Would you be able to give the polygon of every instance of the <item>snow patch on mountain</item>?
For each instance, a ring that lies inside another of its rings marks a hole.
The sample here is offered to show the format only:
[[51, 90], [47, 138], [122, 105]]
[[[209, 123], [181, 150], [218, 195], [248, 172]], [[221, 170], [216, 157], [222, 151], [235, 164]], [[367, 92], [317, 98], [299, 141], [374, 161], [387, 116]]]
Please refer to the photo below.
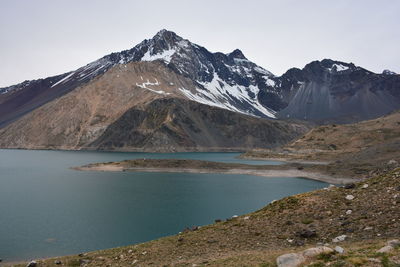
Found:
[[344, 71], [349, 69], [349, 67], [344, 65], [335, 63], [336, 64], [333, 64], [331, 68], [328, 68], [328, 69], [331, 73], [334, 69], [337, 73], [338, 72]]
[[176, 51], [174, 49], [170, 49], [157, 54], [151, 54], [150, 48], [141, 59], [141, 61], [151, 61], [160, 60], [164, 61], [167, 64], [169, 64], [172, 58]]
[[71, 73], [57, 82], [50, 87], [52, 88], [58, 85], [59, 84], [63, 83], [67, 81], [71, 78], [71, 76], [75, 74], [75, 72], [73, 72]]
[[[159, 86], [162, 84], [156, 79], [155, 78], [155, 82], [150, 82], [147, 78], [147, 81], [142, 83], [143, 84], [136, 83], [136, 86], [140, 87], [140, 88], [148, 90], [154, 93], [166, 95], [170, 95], [170, 93], [166, 93], [165, 91], [161, 90], [156, 90], [148, 86]], [[141, 76], [142, 80], [144, 79]]]
[[[208, 82], [198, 82], [204, 89], [197, 88], [197, 92], [193, 93], [183, 88], [179, 88], [183, 94], [190, 99], [201, 103], [219, 107], [249, 115], [255, 116], [254, 111], [257, 111], [265, 116], [272, 118], [275, 118], [275, 111], [266, 108], [259, 103], [257, 96], [260, 90], [257, 86], [251, 85], [247, 87], [240, 85], [230, 85], [218, 76], [217, 72], [214, 72], [212, 81]], [[243, 106], [247, 106], [247, 109], [239, 108], [237, 104], [238, 101]]]

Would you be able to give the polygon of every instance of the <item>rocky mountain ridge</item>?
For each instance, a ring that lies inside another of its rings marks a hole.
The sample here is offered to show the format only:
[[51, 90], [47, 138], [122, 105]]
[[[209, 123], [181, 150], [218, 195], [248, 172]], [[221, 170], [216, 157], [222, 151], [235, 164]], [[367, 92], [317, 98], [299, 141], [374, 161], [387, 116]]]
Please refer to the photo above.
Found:
[[48, 102], [92, 81], [116, 66], [123, 66], [130, 62], [151, 62], [158, 61], [177, 74], [193, 82], [192, 88], [174, 86], [179, 95], [197, 102], [259, 117], [282, 118], [293, 118], [321, 123], [332, 122], [351, 122], [379, 117], [400, 107], [400, 76], [388, 70], [379, 75], [352, 64], [326, 59], [309, 63], [302, 69], [292, 68], [281, 76], [277, 76], [250, 61], [237, 49], [227, 54], [218, 52], [214, 53], [177, 35], [172, 31], [162, 30], [151, 39], [145, 40], [131, 49], [107, 55], [74, 71], [40, 80], [26, 81], [20, 84], [0, 89], [0, 127], [4, 126]]
[[[303, 133], [309, 126], [291, 120], [305, 120], [320, 123], [337, 122], [344, 123], [378, 117], [400, 107], [400, 76], [391, 72], [376, 74], [353, 64], [330, 60], [313, 61], [302, 69], [293, 68], [281, 76], [276, 76], [250, 61], [237, 49], [228, 54], [214, 53], [181, 37], [170, 31], [162, 30], [151, 39], [145, 40], [131, 49], [108, 55], [74, 71], [44, 79], [24, 82], [18, 85], [0, 89], [0, 147], [83, 149], [129, 149], [153, 149], [146, 140], [166, 146], [156, 149], [167, 150], [206, 149], [221, 147], [228, 150], [228, 146], [242, 149], [255, 148], [270, 148], [288, 141]], [[144, 119], [138, 126], [126, 122], [132, 132], [122, 133], [127, 129], [118, 123], [131, 110], [146, 116], [131, 119]], [[265, 125], [252, 133], [227, 125], [221, 118], [231, 119], [235, 117], [237, 125], [251, 129], [258, 125]], [[168, 134], [160, 130], [171, 117], [177, 114], [185, 119], [168, 128], [172, 132]], [[200, 136], [209, 132], [207, 125], [226, 132]], [[186, 122], [200, 129], [201, 134], [195, 134]], [[277, 118], [289, 121], [273, 123], [263, 121]], [[181, 110], [167, 103], [182, 103]], [[247, 132], [241, 140], [236, 134], [242, 132]], [[249, 115], [255, 119], [245, 119], [240, 115]], [[162, 117], [166, 108], [170, 108], [166, 117]], [[236, 114], [227, 116], [225, 109]], [[123, 138], [119, 143], [114, 140], [118, 137]], [[261, 130], [266, 132], [265, 137], [260, 134]], [[203, 142], [206, 137], [213, 142]], [[165, 103], [165, 107], [154, 103]], [[206, 112], [207, 106], [212, 113]], [[276, 131], [270, 127], [277, 127]]]

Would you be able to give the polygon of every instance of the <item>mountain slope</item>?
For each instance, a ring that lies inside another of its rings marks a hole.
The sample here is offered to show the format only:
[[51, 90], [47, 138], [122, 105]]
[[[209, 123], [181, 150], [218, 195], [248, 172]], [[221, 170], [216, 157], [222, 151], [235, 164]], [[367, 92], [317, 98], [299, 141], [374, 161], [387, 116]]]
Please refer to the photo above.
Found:
[[102, 135], [88, 146], [100, 149], [121, 149], [146, 151], [203, 150], [222, 150], [227, 149], [240, 150], [253, 147], [275, 147], [290, 141], [308, 129], [305, 125], [264, 119], [260, 119], [228, 111], [215, 107], [209, 107], [205, 105], [182, 99], [172, 98], [165, 98], [155, 100], [142, 109], [133, 108], [129, 110], [116, 121], [110, 125]]
[[292, 118], [315, 121], [321, 123], [337, 122], [338, 123], [347, 123], [376, 118], [384, 115], [392, 111], [400, 108], [400, 76], [392, 73], [377, 74], [351, 64], [326, 59], [321, 61], [315, 61], [305, 66], [302, 70], [298, 69], [291, 69], [280, 77], [271, 78], [275, 83], [273, 90], [281, 92], [281, 98], [277, 99], [266, 93], [260, 92], [259, 97], [262, 104], [271, 106], [270, 102], [275, 99], [274, 109], [279, 111], [277, 115], [280, 118]]

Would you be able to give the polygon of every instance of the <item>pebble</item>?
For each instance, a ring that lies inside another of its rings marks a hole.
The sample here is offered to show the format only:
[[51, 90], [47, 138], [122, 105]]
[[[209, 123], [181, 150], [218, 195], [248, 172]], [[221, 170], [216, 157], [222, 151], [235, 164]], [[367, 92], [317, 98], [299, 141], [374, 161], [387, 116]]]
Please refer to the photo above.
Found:
[[36, 261], [32, 261], [28, 263], [27, 266], [28, 267], [36, 267], [37, 266], [37, 262]]
[[336, 246], [334, 250], [338, 253], [341, 254], [345, 253], [344, 252], [344, 249], [342, 247], [338, 246]]
[[367, 184], [363, 184], [362, 189], [364, 189], [368, 188], [369, 185]]
[[376, 263], [381, 263], [381, 260], [380, 259], [372, 258], [368, 258], [368, 261]]
[[346, 215], [348, 215], [352, 214], [352, 210], [347, 210], [346, 213]]
[[62, 263], [60, 260], [56, 260], [54, 263], [57, 265], [61, 265]]
[[347, 237], [346, 235], [341, 235], [339, 236], [338, 236], [333, 239], [332, 238], [332, 242], [336, 243], [344, 241]]
[[346, 195], [345, 199], [346, 198], [348, 200], [353, 200], [355, 197], [352, 195]]

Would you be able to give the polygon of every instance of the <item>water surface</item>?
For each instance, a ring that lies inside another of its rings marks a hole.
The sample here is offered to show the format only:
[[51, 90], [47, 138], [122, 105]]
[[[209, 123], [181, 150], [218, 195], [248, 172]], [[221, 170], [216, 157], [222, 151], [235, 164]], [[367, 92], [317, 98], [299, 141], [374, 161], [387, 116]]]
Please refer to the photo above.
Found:
[[[0, 150], [0, 258], [6, 261], [24, 260], [33, 258], [63, 255], [108, 248], [142, 242], [177, 233], [186, 227], [209, 224], [215, 220], [255, 211], [275, 199], [294, 194], [324, 187], [326, 183], [298, 178], [268, 178], [246, 175], [176, 173], [95, 172], [82, 172], [68, 169], [72, 166], [78, 166], [90, 163], [114, 161], [136, 158], [179, 158], [255, 164], [266, 164], [262, 161], [250, 161], [237, 159], [238, 153], [171, 153], [167, 154], [147, 153], [132, 153], [8, 150]], [[269, 164], [281, 164], [278, 162], [269, 162]]]

